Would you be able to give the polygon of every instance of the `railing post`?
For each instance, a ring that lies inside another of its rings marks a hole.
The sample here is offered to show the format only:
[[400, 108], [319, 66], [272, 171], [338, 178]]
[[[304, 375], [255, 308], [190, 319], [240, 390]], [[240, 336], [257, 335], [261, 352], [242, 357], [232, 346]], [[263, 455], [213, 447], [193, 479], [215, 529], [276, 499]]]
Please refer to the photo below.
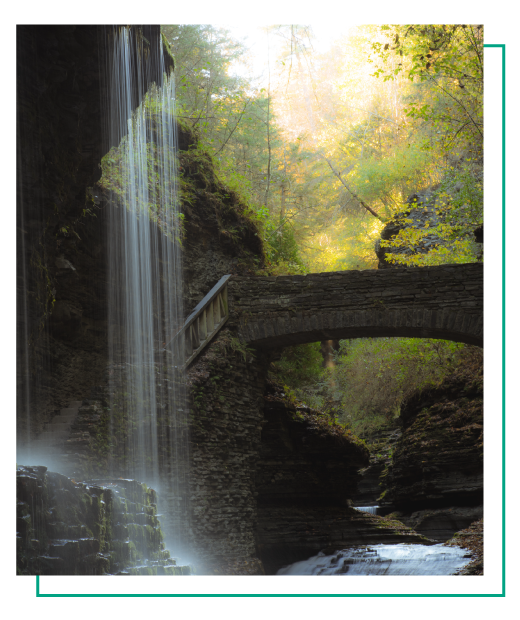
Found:
[[193, 350], [197, 349], [200, 345], [200, 341], [198, 331], [198, 317], [190, 327], [190, 332]]
[[205, 340], [208, 334], [206, 315], [205, 311], [203, 311], [200, 316], [199, 323], [199, 330], [200, 338], [201, 340]]
[[228, 310], [227, 289], [227, 285], [222, 291], [219, 297], [220, 302], [222, 307], [222, 312], [223, 316], [228, 314]]
[[221, 318], [220, 314], [219, 295], [217, 295], [212, 304], [213, 306], [214, 316], [215, 320], [215, 324], [219, 323]]

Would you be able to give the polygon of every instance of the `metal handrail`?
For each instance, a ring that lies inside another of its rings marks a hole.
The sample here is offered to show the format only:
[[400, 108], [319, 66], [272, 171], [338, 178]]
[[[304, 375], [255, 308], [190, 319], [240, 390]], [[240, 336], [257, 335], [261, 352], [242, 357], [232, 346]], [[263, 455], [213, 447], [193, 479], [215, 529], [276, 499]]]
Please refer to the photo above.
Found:
[[185, 321], [182, 327], [164, 347], [164, 351], [177, 339], [184, 335], [184, 350], [185, 360], [182, 365], [183, 370], [195, 359], [226, 323], [229, 317], [227, 290], [227, 282], [231, 274], [222, 277], [219, 281], [192, 311]]

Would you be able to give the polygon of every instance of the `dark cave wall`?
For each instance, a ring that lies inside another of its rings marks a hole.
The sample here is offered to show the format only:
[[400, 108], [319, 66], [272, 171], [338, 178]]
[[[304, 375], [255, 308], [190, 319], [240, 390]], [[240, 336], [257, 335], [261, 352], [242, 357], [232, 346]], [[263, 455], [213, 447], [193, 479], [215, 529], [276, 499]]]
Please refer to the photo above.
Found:
[[[99, 249], [84, 238], [93, 218], [86, 211], [95, 212], [95, 206], [86, 191], [99, 176], [98, 164], [102, 154], [98, 31], [96, 27], [56, 26], [19, 26], [17, 32], [17, 216], [18, 378], [18, 431], [29, 432], [27, 408], [31, 409], [30, 430], [37, 431], [54, 408], [66, 405], [65, 396], [57, 397], [54, 388], [56, 379], [60, 384], [75, 365], [73, 350], [67, 344], [82, 328], [83, 317], [95, 322], [97, 313], [93, 307], [85, 309], [85, 300], [76, 295], [78, 280], [86, 277], [77, 255], [87, 245], [94, 256]], [[103, 292], [92, 285], [91, 304], [95, 306]], [[58, 261], [63, 255], [75, 269], [64, 267], [67, 263]], [[95, 262], [88, 267], [95, 270]], [[53, 326], [50, 319], [54, 313]]]

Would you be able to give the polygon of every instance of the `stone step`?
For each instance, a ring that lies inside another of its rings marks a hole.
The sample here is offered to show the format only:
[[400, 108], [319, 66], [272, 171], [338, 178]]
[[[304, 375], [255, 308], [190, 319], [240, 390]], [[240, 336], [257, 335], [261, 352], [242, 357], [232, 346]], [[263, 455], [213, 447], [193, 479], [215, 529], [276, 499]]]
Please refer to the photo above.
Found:
[[77, 400], [79, 401], [71, 401], [69, 404], [69, 408], [78, 408], [82, 405], [83, 401], [81, 400]]
[[42, 445], [31, 445], [31, 454], [38, 456], [49, 456], [54, 457], [59, 456], [59, 451], [56, 446]]
[[76, 418], [76, 416], [74, 415], [58, 415], [53, 417], [49, 424], [72, 424]]
[[43, 436], [68, 436], [70, 432], [70, 425], [66, 424], [60, 424], [54, 425], [49, 423], [44, 429], [40, 436], [37, 438], [41, 438]]
[[78, 407], [67, 407], [69, 408], [64, 408], [60, 410], [60, 415], [66, 415], [64, 416], [73, 415], [77, 415], [78, 411]]
[[49, 433], [60, 433], [65, 432], [69, 433], [70, 427], [73, 421], [53, 422], [53, 423], [46, 425], [44, 432]]
[[43, 442], [55, 441], [62, 440], [67, 440], [70, 434], [68, 429], [63, 431], [45, 431], [40, 434], [36, 441]]

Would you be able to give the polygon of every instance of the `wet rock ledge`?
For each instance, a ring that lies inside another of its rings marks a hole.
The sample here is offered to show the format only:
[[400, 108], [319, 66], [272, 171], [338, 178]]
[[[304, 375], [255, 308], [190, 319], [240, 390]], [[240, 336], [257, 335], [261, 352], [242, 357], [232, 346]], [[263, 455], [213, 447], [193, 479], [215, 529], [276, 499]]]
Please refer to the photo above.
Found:
[[100, 480], [78, 483], [61, 474], [48, 472], [46, 467], [31, 467], [19, 466], [17, 470], [17, 575], [173, 575], [190, 574], [189, 566], [178, 566], [165, 548], [157, 514], [157, 497], [155, 491], [134, 480]]

